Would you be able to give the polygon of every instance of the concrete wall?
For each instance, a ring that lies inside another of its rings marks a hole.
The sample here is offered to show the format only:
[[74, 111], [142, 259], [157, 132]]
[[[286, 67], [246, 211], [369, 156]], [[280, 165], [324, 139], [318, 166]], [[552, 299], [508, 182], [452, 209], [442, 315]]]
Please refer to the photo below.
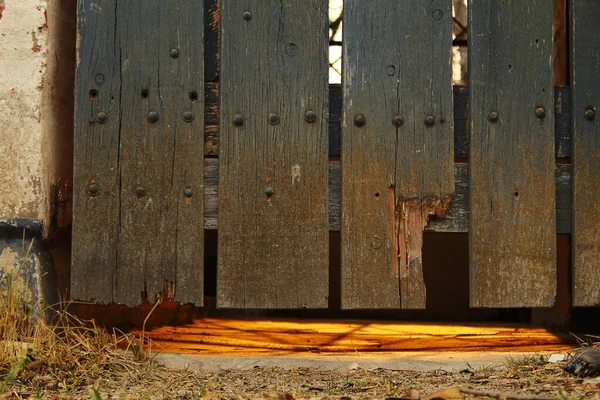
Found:
[[[56, 183], [72, 178], [73, 87], [75, 64], [75, 0], [0, 0], [0, 284], [8, 271], [20, 271], [14, 279], [23, 279], [23, 287], [28, 287], [27, 295], [34, 302], [53, 302], [56, 298], [56, 277], [54, 265], [47, 251], [49, 240], [56, 232], [53, 216]], [[34, 244], [29, 253], [21, 249], [27, 249], [33, 240]], [[27, 236], [23, 244], [23, 232]]]
[[37, 0], [0, 0], [2, 12], [0, 22], [0, 101], [0, 217], [14, 217], [49, 220], [49, 188], [45, 181], [42, 156], [43, 127], [42, 114], [42, 104], [44, 80], [46, 65], [48, 28], [46, 22], [46, 2]]

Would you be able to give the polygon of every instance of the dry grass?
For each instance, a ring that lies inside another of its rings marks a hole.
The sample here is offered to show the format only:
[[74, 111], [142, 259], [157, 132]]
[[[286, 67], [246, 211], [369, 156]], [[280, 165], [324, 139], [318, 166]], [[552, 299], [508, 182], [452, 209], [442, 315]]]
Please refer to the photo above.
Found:
[[[0, 265], [0, 270], [4, 271], [0, 284], [0, 372], [0, 398], [88, 398], [97, 399], [108, 398], [137, 398], [140, 393], [161, 391], [167, 395], [162, 398], [169, 398], [165, 385], [170, 377], [177, 380], [190, 374], [183, 371], [168, 371], [152, 362], [149, 356], [152, 347], [143, 334], [126, 334], [116, 331], [111, 333], [95, 325], [93, 321], [84, 321], [67, 312], [68, 304], [57, 305], [35, 314], [35, 307], [24, 295], [28, 284], [22, 282], [21, 274], [32, 247], [32, 242], [27, 251], [23, 251], [21, 264], [17, 267]], [[199, 381], [194, 387], [203, 388]]]

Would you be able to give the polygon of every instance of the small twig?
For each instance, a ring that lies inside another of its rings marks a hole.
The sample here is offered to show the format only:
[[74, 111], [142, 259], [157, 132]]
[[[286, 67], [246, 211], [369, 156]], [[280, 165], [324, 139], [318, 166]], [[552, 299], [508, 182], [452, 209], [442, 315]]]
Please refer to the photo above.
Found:
[[500, 399], [505, 400], [556, 400], [556, 397], [549, 397], [526, 395], [521, 395], [511, 394], [492, 392], [480, 391], [472, 389], [460, 388], [460, 393], [476, 396], [480, 396], [494, 398], [500, 400]]

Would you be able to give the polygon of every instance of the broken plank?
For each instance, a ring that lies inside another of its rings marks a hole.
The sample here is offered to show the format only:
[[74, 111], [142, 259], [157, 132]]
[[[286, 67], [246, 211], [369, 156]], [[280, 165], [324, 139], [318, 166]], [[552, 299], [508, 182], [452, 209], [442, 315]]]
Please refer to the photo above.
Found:
[[[452, 201], [444, 218], [437, 218], [433, 215], [424, 231], [429, 232], [468, 233], [468, 223], [469, 209], [468, 205], [469, 191], [469, 182], [468, 163], [455, 163], [455, 192]], [[555, 172], [556, 184], [556, 225], [558, 234], [571, 234], [571, 164], [557, 164]], [[205, 161], [205, 192], [204, 197], [205, 207], [204, 229], [209, 230], [216, 230], [218, 226], [218, 159], [208, 158]], [[340, 231], [341, 223], [341, 161], [331, 160], [329, 164], [329, 231]]]
[[600, 105], [600, 31], [597, 26], [600, 16], [600, 2], [589, 0], [571, 0], [571, 72], [573, 139], [573, 257], [573, 306], [600, 306], [600, 142], [600, 116], [596, 113]]
[[381, 0], [370, 2], [346, 0], [344, 4], [343, 78], [342, 159], [342, 307], [347, 309], [366, 308], [424, 308], [426, 298], [421, 253], [423, 232], [431, 213], [442, 217], [448, 209], [454, 189], [453, 150], [453, 112], [451, 76], [452, 6], [450, 0], [435, 0], [427, 3], [417, 0], [403, 1]]
[[556, 249], [553, 79], [553, 0], [533, 0], [524, 5], [511, 1], [481, 1], [469, 0], [469, 50], [470, 212], [470, 247], [471, 303], [472, 307], [547, 307], [553, 305], [556, 289]]
[[327, 133], [328, 89], [328, 18], [326, 2], [282, 2], [273, 0], [222, 2], [221, 10], [222, 32], [220, 86], [219, 211], [219, 246], [217, 306], [228, 308], [322, 308], [328, 305], [328, 237], [327, 192], [328, 146]]

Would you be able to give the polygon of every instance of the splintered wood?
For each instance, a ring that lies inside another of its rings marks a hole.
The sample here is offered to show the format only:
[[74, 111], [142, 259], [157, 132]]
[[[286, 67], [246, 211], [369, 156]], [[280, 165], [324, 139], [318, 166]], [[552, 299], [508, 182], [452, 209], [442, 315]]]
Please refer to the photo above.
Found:
[[422, 255], [423, 239], [423, 232], [431, 216], [444, 217], [452, 200], [451, 195], [441, 198], [430, 196], [423, 199], [399, 199], [395, 206], [391, 208], [390, 225], [394, 229], [391, 233], [392, 243], [392, 273], [400, 278], [400, 292], [403, 308], [413, 309], [422, 307], [426, 300], [426, 289], [424, 284]]
[[423, 231], [431, 215], [444, 216], [450, 204], [454, 190], [453, 112], [451, 74], [452, 13], [450, 1], [438, 0], [425, 3], [415, 0], [400, 2], [389, 0], [366, 2], [359, 0], [346, 0], [344, 6], [344, 62], [342, 130], [344, 134], [342, 157], [342, 307], [347, 308], [425, 308], [426, 298], [421, 251], [423, 243]]

